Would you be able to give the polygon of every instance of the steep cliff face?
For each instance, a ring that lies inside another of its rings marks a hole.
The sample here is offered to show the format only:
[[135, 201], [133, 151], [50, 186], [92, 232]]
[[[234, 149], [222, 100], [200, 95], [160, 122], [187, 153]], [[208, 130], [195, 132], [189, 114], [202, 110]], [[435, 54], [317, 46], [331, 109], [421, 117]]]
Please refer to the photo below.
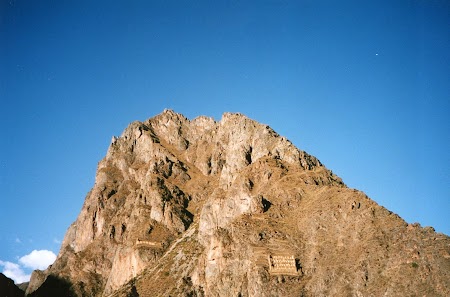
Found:
[[208, 117], [200, 117], [191, 121], [174, 111], [166, 110], [161, 114], [144, 122], [134, 122], [118, 137], [113, 137], [106, 157], [99, 163], [94, 187], [87, 196], [79, 216], [67, 232], [57, 259], [47, 270], [34, 272], [26, 293], [30, 296], [46, 296], [47, 288], [59, 288], [68, 296], [328, 296], [332, 295], [381, 296], [427, 295], [446, 296], [450, 295], [450, 239], [430, 229], [408, 224], [358, 191], [347, 188], [339, 178], [326, 168], [314, 157], [298, 149], [271, 129], [240, 114], [225, 113], [219, 123]]

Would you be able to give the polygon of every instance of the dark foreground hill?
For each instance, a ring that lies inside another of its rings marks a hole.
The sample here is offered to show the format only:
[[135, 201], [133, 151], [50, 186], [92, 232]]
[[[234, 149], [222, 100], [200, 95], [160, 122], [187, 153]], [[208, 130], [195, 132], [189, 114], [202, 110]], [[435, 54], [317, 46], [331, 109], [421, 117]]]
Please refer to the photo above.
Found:
[[18, 286], [15, 285], [13, 280], [8, 278], [2, 273], [0, 273], [0, 297], [23, 297], [25, 292], [21, 290]]
[[450, 296], [450, 240], [448, 236], [436, 233], [432, 228], [408, 224], [398, 216], [369, 199], [364, 193], [349, 188], [316, 158], [297, 148], [270, 128], [239, 114], [225, 113], [219, 123], [208, 117], [199, 117], [191, 121], [180, 114], [168, 110], [144, 122], [134, 122], [118, 137], [113, 138], [106, 157], [99, 163], [94, 186], [87, 196], [78, 218], [68, 229], [57, 259], [47, 270], [34, 272], [27, 290], [28, 296], [143, 296]]

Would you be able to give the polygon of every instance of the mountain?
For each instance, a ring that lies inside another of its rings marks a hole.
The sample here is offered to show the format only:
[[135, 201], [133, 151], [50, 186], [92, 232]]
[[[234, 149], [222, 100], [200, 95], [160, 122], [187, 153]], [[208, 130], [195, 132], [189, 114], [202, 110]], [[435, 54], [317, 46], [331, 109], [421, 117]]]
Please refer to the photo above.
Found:
[[416, 224], [408, 224], [397, 215], [377, 204], [360, 191], [349, 188], [316, 158], [299, 149], [268, 126], [252, 120], [241, 114], [225, 113], [220, 121], [202, 116], [192, 120], [170, 110], [166, 111], [144, 122], [132, 122], [119, 137], [113, 137], [105, 158], [99, 162], [94, 186], [87, 195], [77, 220], [69, 227], [55, 263], [44, 271], [34, 271], [26, 292], [27, 296], [109, 296], [113, 297], [144, 296], [450, 296], [450, 237], [435, 232], [431, 227], [423, 228]]
[[21, 290], [18, 286], [16, 286], [13, 280], [7, 277], [2, 273], [0, 273], [0, 297], [23, 297], [25, 293], [25, 292]]

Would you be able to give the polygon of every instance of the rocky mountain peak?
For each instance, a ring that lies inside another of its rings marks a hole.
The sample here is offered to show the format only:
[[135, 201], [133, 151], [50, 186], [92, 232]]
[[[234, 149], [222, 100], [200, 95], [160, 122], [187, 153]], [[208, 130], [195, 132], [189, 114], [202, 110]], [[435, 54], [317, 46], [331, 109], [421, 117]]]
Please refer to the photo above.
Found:
[[316, 158], [297, 148], [270, 128], [238, 113], [224, 113], [220, 121], [204, 116], [191, 120], [171, 110], [164, 110], [161, 114], [142, 122], [132, 122], [119, 137], [113, 137], [105, 158], [99, 162], [94, 186], [87, 196], [77, 220], [69, 227], [56, 262], [44, 272], [34, 272], [26, 293], [30, 296], [46, 296], [53, 287], [62, 296], [267, 296], [383, 295], [398, 296], [419, 291], [432, 295], [449, 296], [449, 238], [432, 230], [411, 226], [358, 191], [350, 189]]

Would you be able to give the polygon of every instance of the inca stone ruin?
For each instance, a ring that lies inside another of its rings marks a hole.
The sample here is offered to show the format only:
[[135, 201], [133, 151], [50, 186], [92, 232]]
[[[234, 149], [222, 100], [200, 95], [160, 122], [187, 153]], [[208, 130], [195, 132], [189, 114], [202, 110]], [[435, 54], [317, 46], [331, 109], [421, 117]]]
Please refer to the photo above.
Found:
[[297, 271], [296, 262], [294, 256], [272, 255], [268, 255], [269, 271], [270, 275], [290, 275], [295, 276], [297, 275]]

